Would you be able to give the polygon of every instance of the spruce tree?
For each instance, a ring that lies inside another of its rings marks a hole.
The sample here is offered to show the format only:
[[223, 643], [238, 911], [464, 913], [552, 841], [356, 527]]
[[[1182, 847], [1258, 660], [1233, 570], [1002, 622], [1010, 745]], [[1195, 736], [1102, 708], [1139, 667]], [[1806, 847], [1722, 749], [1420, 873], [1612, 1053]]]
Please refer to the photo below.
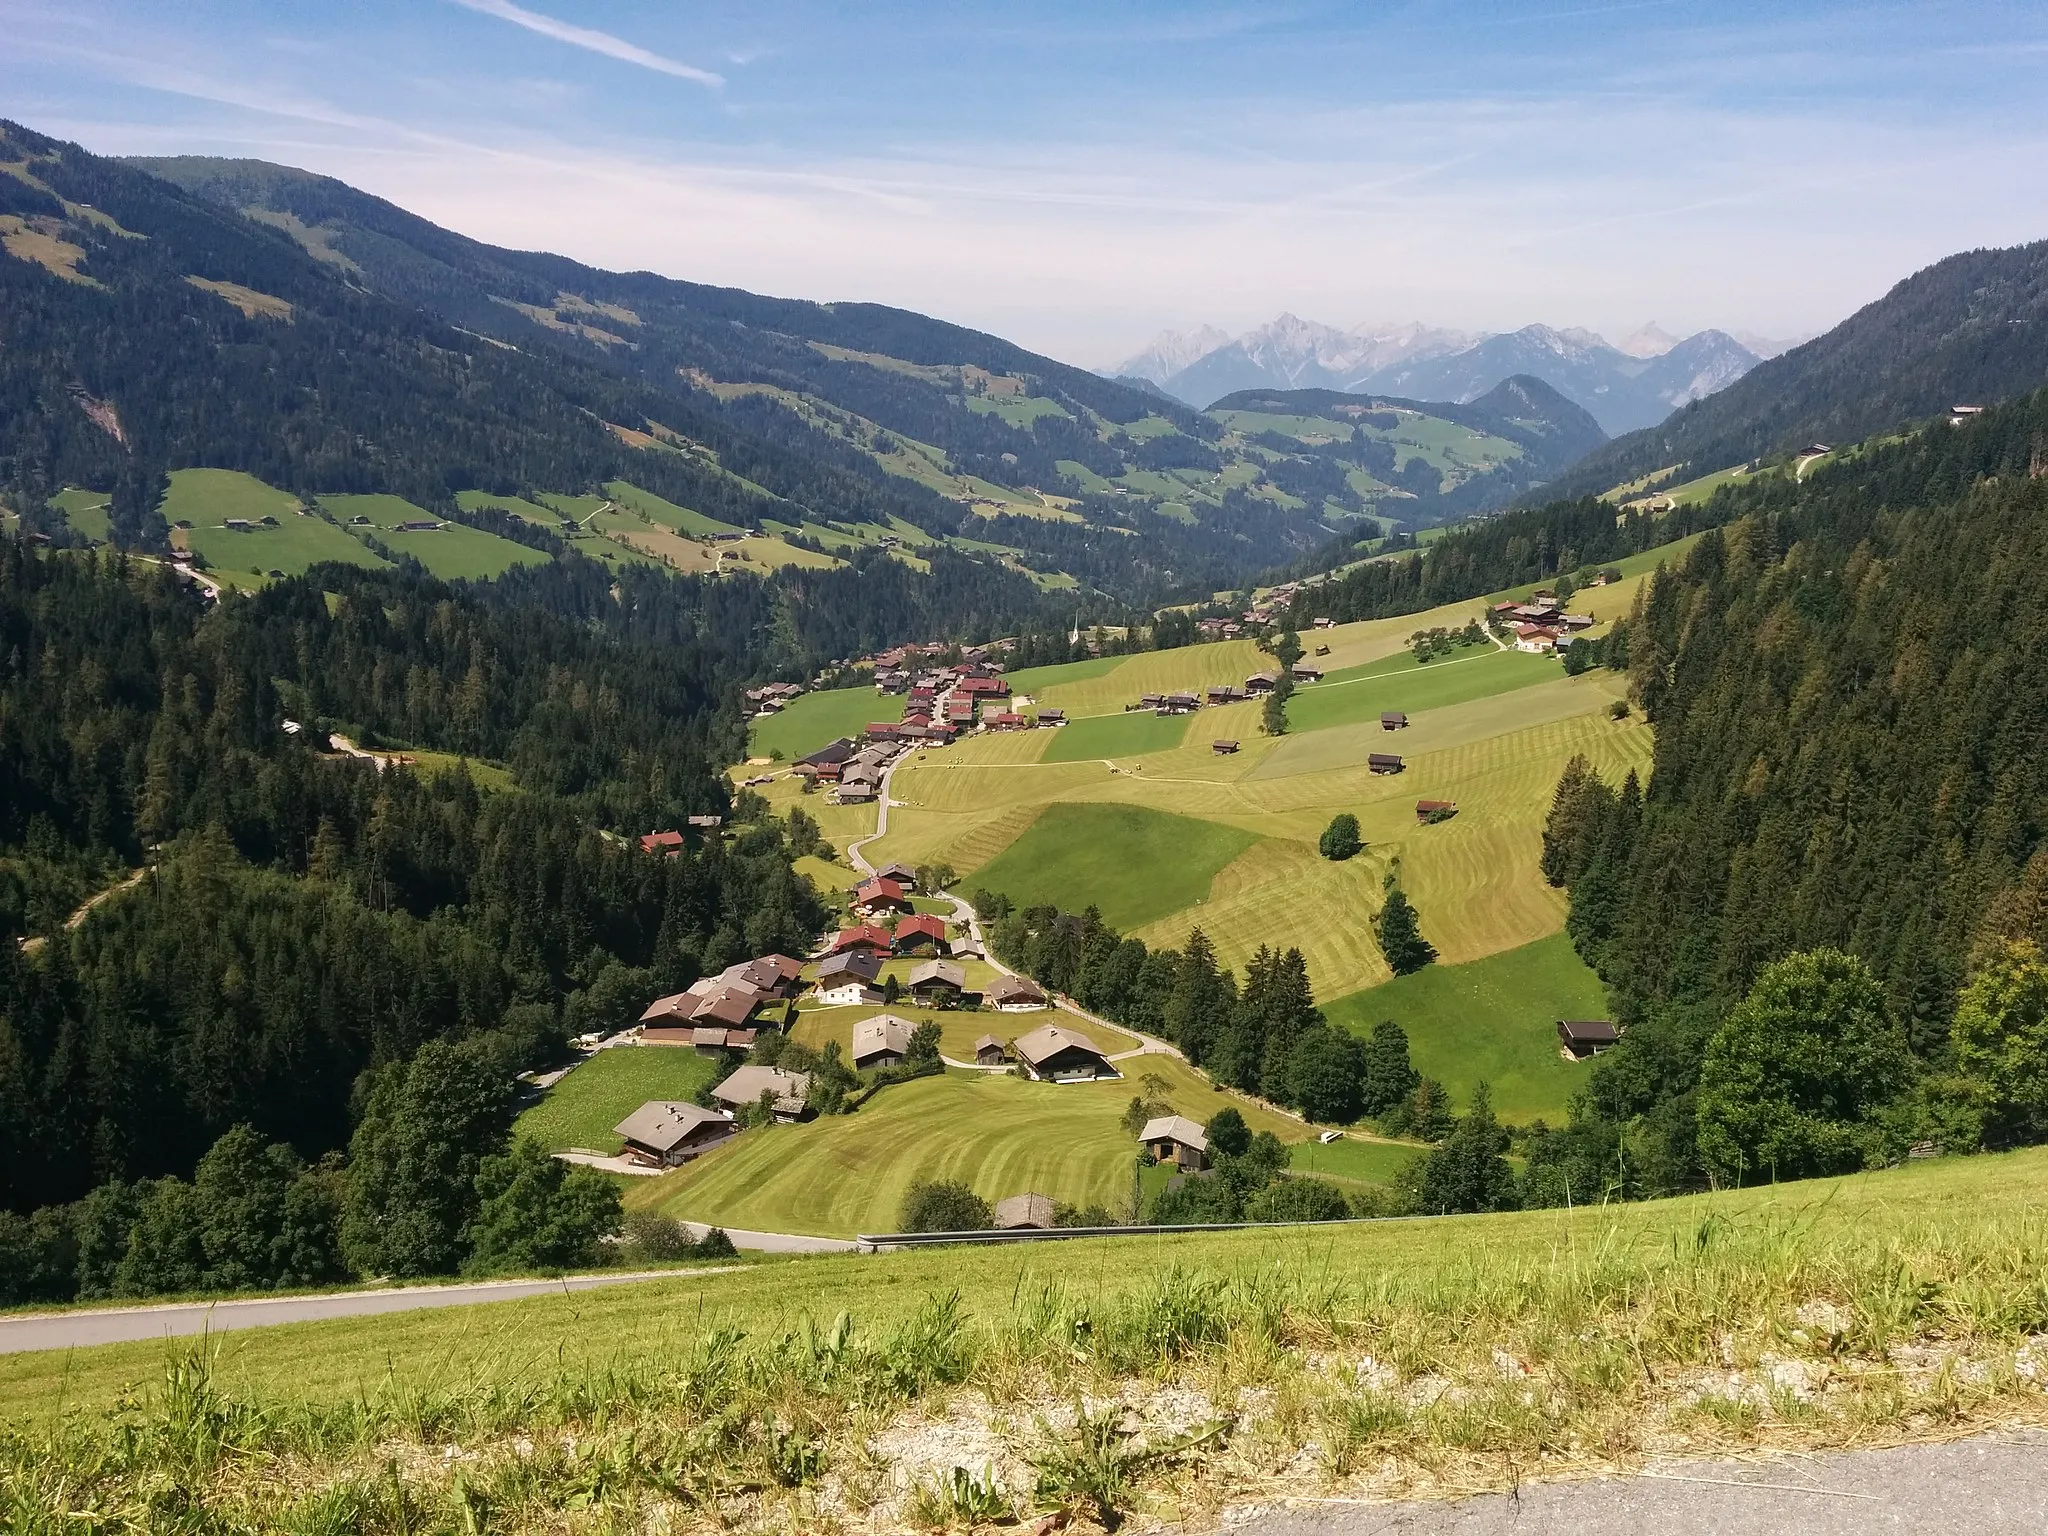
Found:
[[1438, 954], [1421, 934], [1415, 909], [1398, 885], [1391, 885], [1377, 922], [1377, 935], [1382, 954], [1396, 975], [1410, 974], [1433, 962]]
[[1385, 1115], [1410, 1096], [1420, 1080], [1411, 1063], [1408, 1038], [1398, 1022], [1387, 1020], [1377, 1024], [1363, 1048], [1361, 1094], [1361, 1112], [1373, 1116]]

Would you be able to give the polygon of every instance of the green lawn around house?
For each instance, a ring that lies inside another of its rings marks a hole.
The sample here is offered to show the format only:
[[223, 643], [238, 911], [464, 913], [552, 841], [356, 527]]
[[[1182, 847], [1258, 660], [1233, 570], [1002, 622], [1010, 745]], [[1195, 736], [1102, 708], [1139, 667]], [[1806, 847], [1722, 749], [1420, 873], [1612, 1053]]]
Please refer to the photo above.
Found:
[[597, 1051], [520, 1114], [515, 1125], [515, 1134], [532, 1138], [551, 1151], [579, 1148], [608, 1154], [616, 1152], [622, 1143], [612, 1128], [648, 1100], [690, 1101], [719, 1072], [719, 1059], [683, 1046], [617, 1046]]

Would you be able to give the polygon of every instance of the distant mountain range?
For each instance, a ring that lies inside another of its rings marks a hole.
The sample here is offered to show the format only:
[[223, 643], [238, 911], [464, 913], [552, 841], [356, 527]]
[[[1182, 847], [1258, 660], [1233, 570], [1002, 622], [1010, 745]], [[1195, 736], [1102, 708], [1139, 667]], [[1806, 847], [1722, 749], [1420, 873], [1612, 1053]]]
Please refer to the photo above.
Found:
[[1673, 483], [1820, 442], [1845, 445], [1966, 404], [1990, 404], [2048, 385], [2048, 240], [2001, 250], [1976, 250], [1952, 256], [1914, 274], [1825, 334], [1771, 359], [1684, 411], [1607, 444], [1541, 492], [1545, 497], [1602, 492], [1653, 473]]
[[1625, 433], [1660, 422], [1672, 411], [1729, 385], [1782, 344], [1754, 336], [1755, 347], [1726, 332], [1710, 329], [1681, 340], [1648, 324], [1615, 346], [1591, 331], [1532, 325], [1511, 333], [1480, 335], [1417, 324], [1367, 324], [1344, 330], [1287, 314], [1234, 339], [1209, 326], [1190, 333], [1165, 332], [1143, 351], [1106, 371], [1132, 382], [1146, 382], [1187, 403], [1203, 408], [1225, 395], [1247, 390], [1312, 388], [1470, 402], [1517, 374], [1539, 378], [1588, 411], [1609, 434]]

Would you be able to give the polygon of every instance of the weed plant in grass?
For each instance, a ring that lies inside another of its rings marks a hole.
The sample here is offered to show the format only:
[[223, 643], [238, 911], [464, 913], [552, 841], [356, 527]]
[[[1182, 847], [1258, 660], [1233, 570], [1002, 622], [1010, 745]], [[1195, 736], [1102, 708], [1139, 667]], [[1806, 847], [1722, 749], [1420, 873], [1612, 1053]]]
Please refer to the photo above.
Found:
[[1628, 1469], [1647, 1457], [1882, 1443], [2048, 1419], [2048, 1218], [2037, 1201], [2048, 1150], [1829, 1181], [1618, 1208], [1211, 1236], [1163, 1249], [1140, 1239], [1068, 1242], [1051, 1251], [941, 1251], [793, 1264], [765, 1286], [759, 1269], [484, 1309], [258, 1331], [195, 1347], [129, 1346], [0, 1362], [15, 1410], [0, 1438], [0, 1494], [21, 1529], [644, 1530], [895, 1529], [936, 1512], [985, 1520], [1054, 1511], [1106, 1525], [1125, 1517], [1202, 1526], [1227, 1502], [1465, 1492], [1537, 1478]]

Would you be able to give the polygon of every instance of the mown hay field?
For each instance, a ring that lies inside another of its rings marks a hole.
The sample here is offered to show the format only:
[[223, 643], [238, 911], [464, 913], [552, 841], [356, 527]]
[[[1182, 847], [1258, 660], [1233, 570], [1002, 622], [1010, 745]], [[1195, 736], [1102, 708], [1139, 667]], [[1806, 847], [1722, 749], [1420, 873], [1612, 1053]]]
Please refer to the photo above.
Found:
[[1376, 725], [1382, 712], [1397, 711], [1412, 714], [1487, 698], [1558, 678], [1561, 664], [1553, 657], [1497, 648], [1487, 641], [1482, 650], [1468, 650], [1421, 665], [1407, 654], [1297, 689], [1286, 705], [1289, 732], [1306, 734], [1338, 726], [1367, 722]]
[[852, 1115], [749, 1130], [728, 1146], [629, 1191], [628, 1208], [653, 1208], [682, 1219], [737, 1228], [837, 1236], [897, 1230], [903, 1197], [918, 1179], [962, 1181], [990, 1201], [1032, 1191], [1075, 1205], [1100, 1204], [1119, 1212], [1131, 1204], [1138, 1146], [1120, 1120], [1145, 1073], [1162, 1079], [1171, 1108], [1203, 1123], [1227, 1103], [1237, 1105], [1249, 1123], [1296, 1142], [1308, 1137], [1307, 1127], [1214, 1088], [1178, 1058], [1150, 1054], [1125, 1060], [1126, 1079], [1073, 1084], [1036, 1083], [1013, 1075], [953, 1071], [884, 1088]]
[[1174, 749], [1182, 743], [1192, 722], [1192, 716], [1161, 716], [1147, 709], [1122, 713], [1079, 718], [1053, 730], [1052, 738], [1038, 759], [1047, 763], [1137, 756]]
[[[1565, 901], [1539, 877], [1540, 830], [1557, 777], [1573, 753], [1582, 753], [1612, 779], [1649, 763], [1650, 731], [1637, 719], [1616, 723], [1605, 716], [1618, 682], [1596, 672], [1427, 712], [1408, 731], [1386, 734], [1401, 742], [1406, 772], [1375, 776], [1362, 761], [1382, 735], [1374, 723], [1275, 739], [1246, 734], [1239, 754], [1218, 758], [1208, 746], [1209, 732], [1241, 731], [1252, 704], [1202, 712], [1197, 743], [1105, 767], [1096, 762], [999, 766], [979, 758], [981, 741], [919, 757], [897, 772], [889, 835], [868, 851], [873, 858], [952, 862], [966, 891], [986, 882], [984, 866], [1038, 896], [1033, 869], [1057, 860], [1058, 880], [1043, 883], [1070, 910], [1088, 905], [1157, 913], [1136, 930], [1149, 942], [1179, 944], [1199, 924], [1227, 963], [1240, 966], [1260, 944], [1303, 948], [1319, 999], [1340, 997], [1388, 978], [1370, 929], [1394, 857], [1429, 938], [1451, 964], [1485, 957], [1559, 931]], [[1175, 866], [1107, 858], [1090, 846], [1090, 823], [1041, 819], [1041, 807], [1076, 803], [1132, 805], [1237, 829], [1256, 837], [1201, 888], [1171, 873]], [[1316, 840], [1338, 810], [1357, 814], [1369, 849], [1358, 858], [1336, 865], [1317, 856]], [[1439, 826], [1418, 826], [1413, 805], [1420, 798], [1456, 800], [1460, 814]]]

